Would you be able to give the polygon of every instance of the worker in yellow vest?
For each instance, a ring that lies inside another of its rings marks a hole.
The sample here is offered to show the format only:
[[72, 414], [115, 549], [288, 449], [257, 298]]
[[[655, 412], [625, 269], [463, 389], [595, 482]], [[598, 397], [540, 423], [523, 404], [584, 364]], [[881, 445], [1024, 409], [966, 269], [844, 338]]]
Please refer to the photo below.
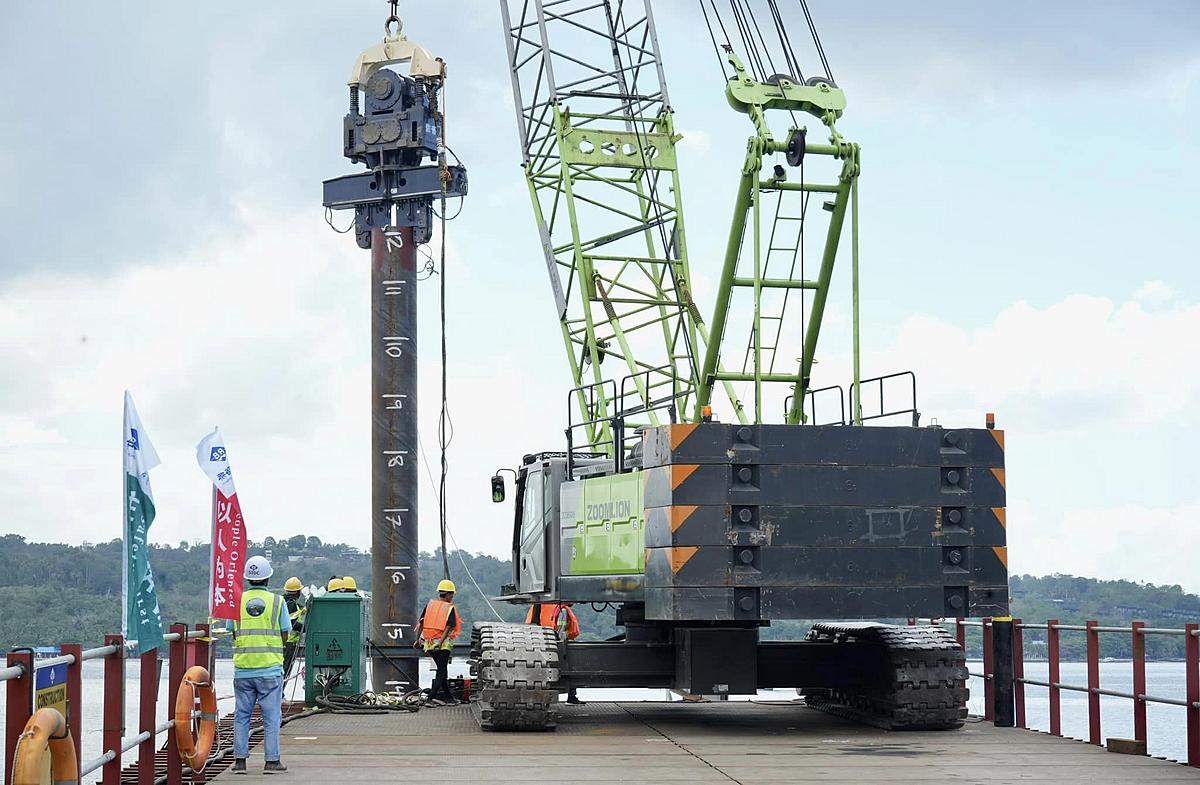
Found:
[[235, 714], [234, 733], [234, 774], [245, 774], [249, 748], [250, 720], [255, 704], [261, 708], [264, 733], [265, 773], [279, 773], [287, 771], [280, 758], [280, 738], [284, 653], [291, 626], [286, 604], [282, 597], [269, 591], [266, 587], [274, 569], [264, 556], [254, 556], [247, 560], [244, 570], [245, 585], [241, 599], [240, 616], [234, 635], [234, 669]]
[[[525, 622], [527, 624], [536, 624], [556, 631], [559, 636], [569, 641], [574, 640], [579, 636], [580, 630], [578, 620], [571, 607], [571, 603], [567, 602], [539, 603], [530, 606]], [[567, 703], [575, 705], [585, 705], [578, 697], [575, 686], [570, 686], [568, 690]]]
[[437, 586], [439, 597], [429, 601], [420, 616], [415, 631], [414, 648], [421, 647], [434, 661], [436, 671], [430, 696], [433, 701], [454, 704], [458, 702], [450, 692], [448, 678], [448, 665], [451, 658], [453, 643], [461, 631], [461, 619], [452, 601], [457, 587], [448, 579], [444, 579]]
[[298, 577], [292, 576], [284, 584], [284, 598], [289, 616], [290, 628], [284, 654], [284, 674], [285, 678], [290, 674], [296, 655], [307, 611], [307, 604], [301, 595], [303, 584]]

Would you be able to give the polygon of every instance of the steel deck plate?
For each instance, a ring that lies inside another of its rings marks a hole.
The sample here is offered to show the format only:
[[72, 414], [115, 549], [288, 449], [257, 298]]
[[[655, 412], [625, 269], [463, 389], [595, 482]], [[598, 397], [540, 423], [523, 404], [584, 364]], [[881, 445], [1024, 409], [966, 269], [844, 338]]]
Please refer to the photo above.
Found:
[[[594, 703], [576, 707], [564, 705], [556, 733], [485, 733], [478, 728], [467, 706], [379, 716], [320, 715], [292, 722], [283, 729], [283, 757], [289, 768], [288, 785], [380, 785], [408, 780], [447, 783], [764, 783], [876, 783], [944, 783], [948, 785], [1020, 783], [1078, 784], [1200, 782], [1200, 771], [1157, 760], [1114, 754], [1083, 743], [1016, 729], [998, 729], [980, 722], [952, 732], [890, 733], [857, 725], [789, 703], [760, 702], [668, 703]], [[251, 777], [261, 776], [261, 746], [253, 751]], [[240, 781], [228, 772], [217, 778], [232, 785]]]

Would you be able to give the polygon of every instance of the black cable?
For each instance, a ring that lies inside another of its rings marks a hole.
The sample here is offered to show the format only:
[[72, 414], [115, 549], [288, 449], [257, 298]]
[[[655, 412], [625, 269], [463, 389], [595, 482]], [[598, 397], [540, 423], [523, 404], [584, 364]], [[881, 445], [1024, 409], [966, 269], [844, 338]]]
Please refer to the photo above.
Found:
[[771, 56], [770, 49], [763, 35], [755, 14], [749, 0], [746, 0], [746, 11], [748, 20], [761, 43], [766, 60], [771, 72], [770, 77], [778, 73]]
[[714, 15], [717, 20], [720, 27], [725, 38], [725, 46], [731, 47], [731, 40], [729, 36], [723, 20], [717, 8], [714, 0], [710, 0], [710, 4], [712, 8]]
[[790, 72], [794, 79], [803, 83], [804, 77], [790, 40], [788, 33], [776, 0], [768, 0], [768, 4], [784, 56], [789, 65]]
[[745, 10], [739, 0], [730, 0], [730, 5], [742, 42], [743, 47], [747, 54], [747, 64], [750, 68], [752, 76], [759, 82], [763, 82], [767, 77], [766, 70], [762, 62], [760, 53], [754, 41], [749, 24], [745, 17]]
[[714, 52], [718, 59], [718, 63], [727, 82], [729, 78], [725, 63], [725, 59], [723, 58], [712, 27], [709, 18], [707, 10], [704, 4], [704, 0], [698, 0], [710, 37], [713, 47]]
[[450, 580], [450, 574], [447, 544], [447, 521], [446, 490], [448, 470], [447, 450], [453, 438], [453, 426], [448, 407], [447, 380], [446, 293], [446, 235], [445, 194], [441, 200], [442, 207], [440, 244], [441, 248], [441, 272], [439, 284], [439, 311], [441, 339], [441, 405], [438, 430], [440, 453], [439, 514], [439, 523], [444, 579]]
[[834, 82], [833, 76], [816, 28], [807, 4], [807, 0], [799, 0], [817, 51], [826, 75], [830, 82]]

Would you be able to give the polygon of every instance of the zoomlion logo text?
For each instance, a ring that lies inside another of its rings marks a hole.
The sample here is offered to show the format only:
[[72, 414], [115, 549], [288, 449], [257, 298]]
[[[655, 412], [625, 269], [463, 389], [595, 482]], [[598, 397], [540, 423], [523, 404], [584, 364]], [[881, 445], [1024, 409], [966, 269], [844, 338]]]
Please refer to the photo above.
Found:
[[212, 447], [209, 460], [212, 462], [218, 462], [227, 460], [227, 455], [225, 447], [221, 446], [215, 446], [217, 447]]
[[585, 521], [610, 520], [621, 520], [628, 519], [631, 515], [631, 502], [627, 500], [617, 500], [600, 503], [585, 505]]

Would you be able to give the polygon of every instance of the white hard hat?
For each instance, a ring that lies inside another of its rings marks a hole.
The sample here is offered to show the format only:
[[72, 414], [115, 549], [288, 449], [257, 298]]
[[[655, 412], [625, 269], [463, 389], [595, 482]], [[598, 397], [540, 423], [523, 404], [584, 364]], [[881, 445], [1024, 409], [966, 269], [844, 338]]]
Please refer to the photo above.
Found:
[[248, 580], [266, 580], [272, 575], [273, 571], [271, 564], [264, 556], [258, 555], [252, 557], [248, 560], [244, 569], [244, 578]]

